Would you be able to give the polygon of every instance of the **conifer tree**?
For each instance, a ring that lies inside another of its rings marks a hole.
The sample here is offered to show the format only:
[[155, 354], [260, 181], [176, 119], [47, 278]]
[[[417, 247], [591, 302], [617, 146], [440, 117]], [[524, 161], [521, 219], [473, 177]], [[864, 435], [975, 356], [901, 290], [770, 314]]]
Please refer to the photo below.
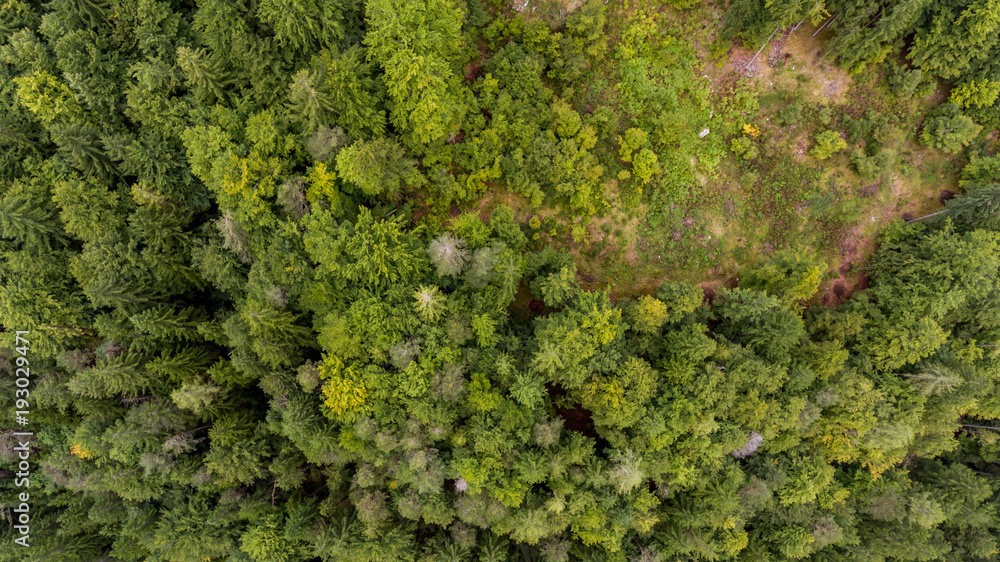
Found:
[[[929, 26], [920, 30], [915, 39], [908, 55], [915, 65], [944, 78], [953, 78], [962, 74], [978, 59], [985, 57], [997, 43], [997, 30], [1000, 25], [1000, 13], [997, 6], [991, 2], [980, 0], [942, 9], [935, 14]], [[957, 6], [961, 11], [954, 11]]]
[[366, 4], [366, 17], [369, 27], [365, 40], [370, 60], [380, 65], [386, 73], [386, 83], [391, 104], [390, 121], [417, 142], [424, 143], [439, 139], [456, 126], [464, 110], [464, 103], [459, 94], [458, 78], [451, 69], [461, 43], [460, 33], [465, 11], [449, 0], [428, 0], [415, 3], [396, 0], [376, 0]]
[[178, 47], [176, 52], [177, 62], [184, 74], [189, 86], [201, 101], [208, 103], [225, 98], [228, 79], [220, 60], [211, 58], [204, 49], [191, 49], [187, 47]]
[[389, 199], [395, 199], [403, 185], [414, 186], [422, 184], [422, 178], [413, 163], [405, 157], [402, 146], [388, 139], [383, 138], [370, 141], [359, 141], [340, 151], [337, 157], [337, 172], [344, 179], [361, 188], [364, 194], [372, 197], [380, 195]]
[[342, 5], [337, 2], [328, 2], [312, 0], [266, 0], [257, 5], [257, 16], [269, 24], [280, 44], [303, 50], [313, 47], [329, 47], [344, 36], [343, 23]]
[[66, 245], [68, 241], [50, 211], [41, 206], [38, 202], [26, 197], [7, 194], [0, 203], [0, 233], [3, 237], [11, 240], [23, 246], [29, 251], [50, 250]]

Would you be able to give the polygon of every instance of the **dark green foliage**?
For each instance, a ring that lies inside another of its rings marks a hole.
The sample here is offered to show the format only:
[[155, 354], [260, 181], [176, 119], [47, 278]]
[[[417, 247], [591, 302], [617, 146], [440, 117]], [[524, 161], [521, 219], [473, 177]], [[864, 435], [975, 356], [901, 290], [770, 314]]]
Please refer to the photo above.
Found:
[[386, 122], [385, 112], [380, 109], [378, 98], [373, 91], [374, 86], [369, 65], [364, 62], [361, 50], [356, 46], [342, 52], [324, 50], [312, 59], [309, 70], [301, 70], [292, 77], [289, 94], [289, 102], [308, 132], [319, 131], [336, 123], [354, 139], [382, 135]]
[[[952, 103], [941, 106], [924, 123], [924, 143], [974, 155], [947, 210], [924, 221], [890, 226], [866, 270], [871, 285], [838, 307], [806, 307], [820, 286], [824, 266], [807, 252], [783, 249], [740, 271], [739, 283], [707, 300], [701, 287], [666, 280], [642, 296], [596, 285], [588, 267], [545, 241], [597, 232], [588, 216], [650, 202], [666, 208], [718, 168], [742, 110], [724, 110], [707, 83], [692, 83], [695, 48], [676, 34], [660, 37], [651, 11], [618, 33], [622, 7], [591, 0], [561, 16], [510, 12], [518, 7], [438, 0], [200, 2], [56, 0], [43, 5], [7, 0], [0, 13], [0, 371], [30, 370], [28, 407], [9, 377], [0, 383], [2, 411], [31, 410], [31, 548], [10, 545], [18, 531], [7, 525], [0, 561], [160, 560], [345, 561], [474, 560], [985, 560], [997, 555], [996, 476], [1000, 321], [999, 168], [975, 122], [990, 123], [996, 18], [987, 2], [733, 2], [724, 26], [761, 45], [774, 28], [840, 14], [833, 55], [854, 71], [888, 58], [909, 34], [911, 68], [892, 71], [897, 96], [921, 95], [935, 76], [955, 81]], [[859, 173], [882, 177], [893, 167], [906, 130], [875, 111], [856, 118], [828, 113], [821, 122], [845, 127]], [[0, 473], [16, 466], [18, 441], [9, 422], [0, 431]], [[787, 99], [776, 120], [793, 128], [814, 114], [801, 101]], [[758, 143], [752, 127], [735, 147], [751, 167]], [[817, 158], [841, 149], [833, 129], [817, 136]], [[579, 103], [606, 72], [614, 79], [598, 103]], [[8, 508], [21, 490], [7, 477], [0, 482]]]
[[995, 231], [1000, 231], [1000, 184], [993, 184], [973, 190], [947, 203], [948, 216], [960, 229], [967, 230], [980, 228]]

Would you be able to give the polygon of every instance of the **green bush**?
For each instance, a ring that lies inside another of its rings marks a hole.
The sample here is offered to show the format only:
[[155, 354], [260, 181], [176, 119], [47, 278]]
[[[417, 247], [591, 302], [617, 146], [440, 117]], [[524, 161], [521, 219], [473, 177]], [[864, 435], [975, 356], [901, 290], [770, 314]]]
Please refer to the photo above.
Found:
[[758, 149], [755, 143], [750, 138], [743, 136], [732, 139], [730, 145], [730, 149], [733, 154], [746, 160], [752, 160], [758, 156]]
[[937, 148], [950, 153], [955, 153], [971, 143], [974, 138], [982, 131], [982, 126], [977, 124], [969, 117], [961, 113], [957, 104], [947, 103], [941, 105], [932, 112], [925, 121], [920, 137], [921, 143], [929, 147]]
[[803, 108], [801, 102], [793, 102], [775, 115], [774, 122], [781, 126], [787, 126], [792, 125], [802, 120], [802, 112]]
[[811, 152], [812, 156], [820, 160], [824, 160], [847, 147], [847, 143], [841, 136], [839, 132], [828, 130], [818, 134], [814, 142], [816, 143]]
[[854, 166], [857, 173], [866, 179], [874, 179], [881, 175], [893, 162], [897, 156], [895, 150], [885, 149], [875, 154], [870, 156], [863, 149], [855, 149], [851, 155], [851, 162]]
[[829, 107], [824, 106], [819, 109], [818, 114], [818, 118], [821, 124], [825, 126], [829, 125], [832, 120], [833, 114], [833, 110]]
[[893, 93], [900, 98], [904, 99], [924, 97], [931, 94], [934, 89], [934, 84], [933, 77], [922, 70], [917, 68], [909, 69], [910, 68], [896, 67], [889, 78], [889, 82]]

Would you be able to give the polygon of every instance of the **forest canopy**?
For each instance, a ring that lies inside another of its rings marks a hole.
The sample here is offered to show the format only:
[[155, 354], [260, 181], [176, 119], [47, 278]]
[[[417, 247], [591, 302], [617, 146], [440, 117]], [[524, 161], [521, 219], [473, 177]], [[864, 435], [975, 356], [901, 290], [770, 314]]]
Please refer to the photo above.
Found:
[[[1000, 553], [1000, 168], [996, 130], [1000, 124], [1000, 5], [987, 0], [657, 2], [445, 0], [0, 0], [0, 419], [1, 561], [351, 561], [992, 560]], [[821, 42], [827, 63], [870, 107], [766, 89], [751, 70], [761, 52], [771, 79], [806, 84], [774, 48], [802, 26]], [[641, 228], [666, 265], [642, 286], [635, 256], [621, 288], [610, 281], [610, 245]], [[755, 251], [718, 236], [703, 204], [770, 229]], [[19, 435], [30, 430], [30, 485], [17, 485]], [[18, 545], [18, 497], [30, 492], [30, 546]], [[925, 184], [895, 182], [918, 157], [932, 162]], [[731, 258], [731, 276], [699, 284], [694, 277]], [[815, 240], [870, 236], [868, 248], [814, 245]], [[904, 191], [927, 215], [899, 218]], [[838, 270], [827, 257], [837, 250], [850, 256]]]

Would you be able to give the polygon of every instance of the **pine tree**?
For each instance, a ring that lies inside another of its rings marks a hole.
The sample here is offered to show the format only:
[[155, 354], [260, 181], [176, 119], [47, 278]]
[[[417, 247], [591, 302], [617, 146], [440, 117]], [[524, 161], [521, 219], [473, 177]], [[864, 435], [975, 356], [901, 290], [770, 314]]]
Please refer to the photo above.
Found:
[[382, 290], [392, 285], [406, 285], [423, 271], [427, 263], [424, 252], [417, 249], [417, 240], [411, 235], [403, 231], [400, 216], [387, 220], [377, 220], [367, 208], [362, 207], [357, 220], [353, 225], [347, 223], [339, 227], [333, 227], [320, 216], [314, 213], [309, 216], [304, 237], [305, 247], [310, 256], [320, 264], [320, 272], [332, 273], [358, 286]]
[[793, 306], [812, 297], [818, 289], [825, 266], [823, 262], [801, 252], [789, 249], [780, 251], [756, 264], [741, 277], [740, 288], [759, 290], [777, 297], [787, 306]]
[[934, 148], [938, 148], [951, 153], [957, 152], [970, 143], [982, 131], [982, 126], [977, 124], [969, 117], [961, 113], [957, 105], [948, 103], [935, 108], [925, 121], [920, 137], [921, 143]]
[[203, 336], [198, 332], [198, 325], [205, 320], [202, 313], [193, 308], [186, 308], [180, 309], [164, 305], [159, 305], [133, 315], [129, 319], [137, 331], [147, 334], [155, 338], [171, 341], [195, 341], [202, 340]]
[[257, 16], [269, 24], [280, 44], [289, 46], [294, 49], [304, 50], [330, 46], [344, 37], [342, 7], [338, 2], [327, 2], [319, 0], [263, 0], [257, 7]]
[[270, 452], [271, 447], [263, 426], [259, 426], [253, 419], [252, 415], [246, 412], [225, 415], [217, 421], [209, 432], [210, 448], [204, 457], [205, 466], [211, 475], [223, 486], [235, 486], [241, 484], [250, 484], [266, 475], [266, 459]]
[[546, 277], [538, 281], [538, 292], [547, 306], [552, 307], [559, 307], [565, 304], [571, 300], [579, 289], [576, 279], [576, 266], [562, 267], [559, 271], [550, 274]]
[[995, 184], [978, 189], [971, 190], [947, 202], [946, 217], [951, 219], [959, 230], [985, 229], [995, 231], [1000, 231], [1000, 184]]
[[124, 224], [119, 208], [119, 194], [102, 183], [89, 178], [73, 177], [57, 183], [53, 190], [52, 199], [61, 209], [60, 218], [67, 233], [86, 242], [117, 235], [122, 231]]
[[646, 295], [640, 298], [630, 311], [631, 321], [633, 328], [639, 331], [647, 333], [656, 333], [667, 320], [669, 317], [669, 312], [666, 304], [659, 300], [651, 296]]
[[85, 174], [106, 177], [111, 177], [118, 174], [118, 170], [106, 153], [97, 128], [87, 123], [80, 121], [75, 121], [64, 125], [55, 125], [50, 129], [52, 138], [59, 147], [59, 153], [65, 156], [71, 165]]
[[425, 321], [434, 323], [439, 320], [445, 312], [444, 299], [437, 287], [429, 286], [419, 286], [414, 293], [414, 306], [416, 310]]
[[307, 131], [317, 131], [335, 124], [347, 132], [348, 136], [355, 139], [364, 139], [383, 136], [386, 120], [384, 112], [380, 107], [369, 65], [363, 60], [362, 52], [356, 45], [344, 51], [325, 50], [312, 60], [311, 69], [298, 71], [293, 77], [289, 98], [293, 109], [304, 123]]
[[221, 60], [209, 56], [204, 49], [192, 49], [181, 46], [176, 51], [177, 61], [186, 78], [189, 87], [202, 102], [207, 103], [225, 99], [229, 80]]
[[105, 0], [56, 0], [49, 5], [51, 10], [59, 15], [63, 21], [74, 27], [95, 26], [106, 22], [109, 15], [110, 3]]
[[623, 495], [627, 494], [642, 484], [646, 477], [646, 474], [642, 466], [642, 460], [640, 456], [633, 451], [629, 450], [623, 451], [616, 451], [612, 456], [611, 460], [612, 464], [607, 473], [607, 477], [611, 484], [619, 494]]
[[147, 543], [147, 547], [150, 551], [167, 560], [188, 560], [220, 557], [226, 555], [235, 545], [236, 535], [235, 522], [215, 515], [205, 498], [194, 497], [185, 502], [180, 502], [164, 511]]
[[109, 398], [124, 395], [138, 396], [158, 385], [152, 374], [141, 367], [144, 361], [144, 357], [138, 354], [129, 353], [100, 360], [94, 366], [77, 375], [69, 382], [68, 387], [74, 394], [94, 398]]
[[248, 235], [231, 213], [225, 212], [216, 223], [217, 228], [224, 241], [223, 246], [237, 255], [242, 262], [249, 263], [252, 259], [252, 254], [249, 246]]
[[186, 382], [175, 390], [171, 392], [170, 396], [177, 407], [198, 414], [217, 401], [220, 396], [224, 393], [223, 389], [212, 384], [205, 384], [199, 380], [194, 382]]
[[151, 373], [173, 382], [190, 381], [193, 377], [206, 371], [212, 363], [214, 359], [209, 351], [203, 347], [189, 346], [172, 351], [163, 351], [159, 356], [149, 360], [145, 365], [145, 369]]
[[259, 519], [243, 533], [240, 539], [240, 550], [248, 554], [252, 561], [259, 562], [271, 561], [278, 562], [288, 562], [297, 558], [295, 550], [285, 537], [283, 519], [279, 514], [273, 513]]
[[302, 346], [311, 344], [312, 338], [312, 329], [298, 324], [299, 318], [295, 313], [268, 305], [251, 301], [241, 307], [240, 317], [248, 329], [253, 351], [266, 363], [273, 366], [288, 366], [294, 364], [297, 359], [297, 353]]
[[365, 195], [372, 197], [381, 196], [390, 199], [395, 199], [403, 185], [416, 186], [423, 183], [423, 179], [414, 165], [406, 156], [402, 146], [386, 137], [369, 141], [359, 141], [340, 151], [336, 158], [338, 174], [346, 180], [359, 187]]
[[8, 195], [0, 202], [0, 233], [3, 237], [14, 241], [30, 251], [50, 250], [68, 245], [68, 241], [55, 220], [52, 213], [37, 202], [27, 197]]
[[[930, 0], [909, 0], [895, 4], [888, 13], [882, 12], [862, 11], [853, 18], [846, 17], [835, 27], [845, 31], [835, 37], [831, 49], [840, 59], [840, 63], [853, 73], [861, 72], [869, 66], [880, 63], [897, 48], [897, 41], [910, 32], [919, 19], [931, 4]], [[880, 6], [867, 5], [877, 10], [883, 10]], [[874, 25], [870, 25], [874, 15], [875, 19]]]
[[956, 14], [951, 5], [938, 11], [928, 26], [921, 29], [915, 38], [908, 55], [915, 65], [946, 79], [961, 76], [978, 59], [985, 58], [998, 41], [997, 30], [1000, 26], [1000, 7], [988, 0], [976, 0], [966, 4], [960, 13]]
[[902, 375], [922, 394], [926, 396], [940, 395], [944, 393], [949, 393], [964, 382], [962, 378], [954, 374], [945, 367], [934, 363], [925, 365], [918, 373]]
[[391, 122], [417, 142], [425, 143], [441, 138], [457, 124], [464, 110], [464, 104], [458, 94], [458, 77], [451, 71], [450, 64], [457, 54], [461, 41], [461, 26], [465, 10], [448, 0], [427, 0], [414, 3], [397, 0], [376, 0], [366, 5], [368, 58], [379, 64], [386, 73], [386, 83], [391, 104]]

